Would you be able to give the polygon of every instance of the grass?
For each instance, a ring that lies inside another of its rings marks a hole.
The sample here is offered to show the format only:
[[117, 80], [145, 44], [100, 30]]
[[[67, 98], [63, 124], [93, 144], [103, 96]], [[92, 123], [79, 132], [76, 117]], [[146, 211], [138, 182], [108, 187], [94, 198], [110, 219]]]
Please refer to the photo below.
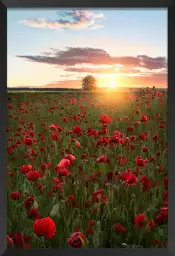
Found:
[[[167, 163], [167, 96], [165, 91], [162, 96], [156, 96], [156, 90], [142, 90], [134, 94], [114, 93], [67, 93], [22, 93], [16, 92], [8, 93], [8, 104], [12, 104], [12, 108], [8, 110], [8, 127], [12, 129], [8, 131], [8, 235], [19, 233], [23, 235], [31, 235], [30, 248], [70, 248], [67, 239], [78, 229], [88, 240], [87, 248], [110, 248], [139, 247], [149, 248], [166, 246], [168, 235], [167, 219], [164, 215], [158, 223], [156, 216], [160, 215], [161, 208], [169, 208], [163, 194], [166, 190], [163, 180], [168, 176]], [[56, 234], [50, 239], [38, 236], [34, 233], [33, 225], [36, 216], [29, 217], [23, 201], [30, 196], [35, 198], [34, 205], [30, 208], [38, 208], [40, 218], [51, 217], [56, 226]], [[62, 178], [64, 184], [60, 185], [61, 189], [55, 189], [53, 177], [61, 178], [54, 169], [67, 153], [76, 156], [75, 162], [69, 167], [70, 175]], [[40, 178], [36, 181], [27, 180], [27, 175], [20, 173], [20, 167], [25, 165], [32, 165], [33, 169], [40, 172]], [[124, 142], [96, 145], [100, 138], [111, 137], [116, 130], [122, 132]], [[92, 201], [92, 194], [99, 189], [102, 189], [108, 201], [101, 203]], [[59, 140], [53, 141], [49, 126], [57, 123], [63, 130], [58, 132]], [[112, 117], [112, 122], [108, 124], [106, 132], [99, 120], [101, 114]], [[122, 180], [120, 175], [128, 170], [136, 175], [133, 181]], [[145, 214], [144, 228], [136, 225], [135, 218], [140, 214]], [[24, 145], [24, 139], [26, 135], [37, 140], [31, 147]], [[136, 161], [138, 155], [149, 162], [142, 168], [136, 165]], [[88, 128], [104, 132], [96, 136], [87, 136]], [[140, 178], [145, 175], [149, 184], [148, 188], [145, 192]], [[80, 126], [83, 133], [78, 135], [70, 132], [76, 126]], [[13, 192], [20, 192], [19, 200], [14, 200], [9, 196]], [[125, 232], [120, 230], [115, 231], [114, 224], [120, 224], [125, 228]], [[145, 141], [139, 140], [139, 133], [148, 133]], [[97, 159], [103, 155], [110, 160], [97, 163]], [[94, 224], [89, 235], [87, 231], [90, 219]], [[145, 122], [140, 122], [142, 114], [146, 115], [149, 119]], [[13, 244], [8, 246], [19, 247], [19, 243], [12, 237]], [[158, 140], [153, 140], [153, 134], [158, 133]], [[70, 200], [68, 195], [73, 195], [76, 200]], [[68, 100], [73, 98], [77, 100], [73, 104]], [[76, 147], [76, 141], [80, 142], [81, 147]], [[155, 226], [151, 228], [149, 220], [153, 222]], [[119, 160], [120, 155], [127, 161]], [[133, 131], [128, 131], [128, 127], [133, 127]], [[36, 152], [36, 156], [32, 155], [32, 149]], [[32, 122], [32, 128], [26, 125]], [[164, 128], [158, 127], [164, 122]], [[148, 148], [147, 152], [143, 152], [143, 148]], [[69, 119], [64, 123], [63, 117]], [[136, 114], [136, 107], [140, 112]], [[134, 124], [139, 120], [139, 125]], [[155, 156], [155, 161], [150, 160]], [[42, 169], [44, 162], [46, 167]], [[38, 189], [39, 183], [42, 189]], [[45, 152], [41, 151], [44, 146]], [[19, 123], [24, 120], [24, 124]], [[29, 135], [31, 131], [35, 133]]]

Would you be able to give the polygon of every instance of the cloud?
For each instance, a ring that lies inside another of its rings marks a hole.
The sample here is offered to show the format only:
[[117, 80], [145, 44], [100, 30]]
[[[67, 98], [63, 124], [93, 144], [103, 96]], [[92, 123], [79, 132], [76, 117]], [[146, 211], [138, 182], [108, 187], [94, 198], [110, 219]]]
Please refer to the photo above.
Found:
[[81, 80], [66, 80], [64, 81], [56, 81], [51, 83], [44, 86], [44, 88], [81, 88]]
[[102, 28], [103, 26], [97, 23], [100, 22], [104, 17], [104, 15], [99, 13], [95, 13], [89, 10], [74, 9], [70, 10], [57, 11], [58, 18], [54, 20], [50, 20], [43, 18], [33, 18], [25, 19], [18, 22], [24, 25], [35, 28], [59, 29], [85, 29], [89, 28], [94, 29]]
[[146, 76], [148, 75], [133, 77], [134, 78], [123, 77], [124, 84], [128, 84], [129, 83], [134, 86], [136, 85], [137, 86], [143, 85], [150, 86], [158, 86], [162, 87], [163, 86], [167, 86], [168, 82], [168, 78], [167, 75], [163, 74], [153, 74], [149, 76]]
[[67, 67], [69, 68], [65, 68], [64, 71], [72, 72], [85, 73], [90, 73], [97, 74], [95, 73], [102, 74], [113, 74], [115, 72], [114, 68], [111, 67], [107, 68], [90, 68], [82, 67], [84, 68], [79, 67], [81, 68], [71, 67]]
[[160, 57], [152, 58], [145, 55], [140, 55], [136, 57], [139, 59], [140, 59], [140, 65], [141, 65], [145, 68], [153, 69], [157, 69], [166, 68], [167, 66], [167, 62], [165, 58], [166, 57]]
[[[101, 65], [99, 67], [95, 68], [79, 67], [69, 67], [64, 69], [64, 71], [71, 72], [84, 73], [101, 74], [111, 74], [118, 73], [129, 74], [133, 74], [142, 73], [142, 72], [139, 68], [137, 69], [125, 67], [121, 68], [117, 68], [114, 66], [112, 66], [105, 68], [100, 67]], [[145, 74], [147, 71], [149, 70], [145, 70]]]
[[139, 55], [135, 57], [131, 56], [116, 57], [108, 54], [105, 50], [101, 49], [92, 48], [86, 47], [85, 48], [81, 47], [68, 47], [64, 50], [50, 49], [50, 52], [43, 53], [42, 55], [34, 55], [36, 56], [28, 55], [18, 55], [17, 58], [22, 58], [26, 60], [40, 63], [44, 63], [52, 65], [64, 66], [68, 67], [83, 63], [87, 64], [100, 65], [117, 65], [119, 64], [126, 68], [144, 68], [150, 70], [163, 69], [167, 69], [167, 61], [165, 57], [155, 57], [155, 58], [144, 55]]

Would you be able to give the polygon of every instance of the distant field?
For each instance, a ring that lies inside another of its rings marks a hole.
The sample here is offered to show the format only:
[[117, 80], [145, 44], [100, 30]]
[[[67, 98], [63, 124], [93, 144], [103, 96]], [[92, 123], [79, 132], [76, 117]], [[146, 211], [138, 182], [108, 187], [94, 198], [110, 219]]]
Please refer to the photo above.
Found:
[[[59, 88], [55, 89], [49, 88], [50, 89], [38, 88], [34, 89], [26, 88], [8, 88], [8, 92], [10, 93], [11, 92], [79, 92], [86, 93], [88, 92], [81, 90], [83, 89], [71, 89], [73, 90], [66, 88], [67, 89]], [[121, 88], [119, 87], [115, 89], [108, 88], [100, 89], [99, 89], [93, 92], [116, 92], [120, 91], [123, 92], [129, 92], [131, 91], [136, 92], [140, 90], [140, 88], [129, 88], [125, 87]], [[157, 88], [157, 90], [162, 91], [168, 90], [165, 88]]]
[[[8, 91], [8, 166], [7, 170], [8, 182], [8, 207], [7, 235], [9, 247], [54, 248], [128, 248], [132, 247], [147, 248], [167, 247], [168, 235], [168, 170], [167, 162], [168, 154], [167, 123], [167, 90], [151, 89], [144, 89], [131, 92], [117, 92], [85, 93], [72, 91], [41, 92], [29, 91]], [[20, 232], [24, 238], [19, 241], [16, 236]], [[10, 244], [11, 239], [18, 242]]]

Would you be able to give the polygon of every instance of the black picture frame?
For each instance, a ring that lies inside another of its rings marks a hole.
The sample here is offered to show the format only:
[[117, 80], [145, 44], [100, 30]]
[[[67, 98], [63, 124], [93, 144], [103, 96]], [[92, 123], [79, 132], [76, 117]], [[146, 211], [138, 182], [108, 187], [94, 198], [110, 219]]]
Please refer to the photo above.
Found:
[[[145, 1], [137, 0], [129, 1], [131, 0], [114, 1], [110, 0], [106, 1], [102, 0], [82, 0], [84, 1], [76, 0], [73, 1], [69, 0], [60, 1], [52, 0], [3, 0], [0, 4], [0, 201], [1, 205], [0, 210], [0, 254], [8, 255], [17, 254], [18, 256], [23, 255], [36, 255], [40, 253], [44, 256], [47, 255], [64, 255], [75, 254], [76, 256], [83, 255], [104, 255], [102, 254], [114, 255], [122, 253], [124, 255], [147, 255], [149, 252], [149, 255], [174, 255], [174, 244], [175, 220], [174, 222], [175, 210], [173, 201], [173, 191], [175, 192], [174, 148], [175, 146], [175, 110], [174, 106], [175, 98], [174, 90], [175, 84], [175, 70], [174, 66], [175, 56], [174, 52], [175, 44], [175, 6], [172, 0], [160, 0], [153, 1], [149, 0]], [[7, 145], [6, 133], [7, 127], [7, 53], [7, 8], [61, 8], [60, 7], [68, 8], [66, 7], [114, 8], [168, 8], [168, 86], [168, 134], [169, 142], [168, 140], [169, 148], [168, 159], [169, 205], [168, 234], [168, 249], [88, 249], [30, 249], [7, 249], [6, 233], [7, 221], [7, 214], [6, 210], [7, 200], [7, 184], [6, 180], [7, 166], [7, 155], [6, 151]]]

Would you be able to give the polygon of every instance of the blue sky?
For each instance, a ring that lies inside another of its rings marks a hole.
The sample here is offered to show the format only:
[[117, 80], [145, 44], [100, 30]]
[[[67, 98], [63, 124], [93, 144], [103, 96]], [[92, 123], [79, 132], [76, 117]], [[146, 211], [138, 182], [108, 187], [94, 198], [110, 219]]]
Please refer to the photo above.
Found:
[[[65, 14], [65, 9], [8, 9], [8, 86], [44, 86], [50, 84], [58, 84], [60, 86], [67, 82], [79, 80], [88, 73], [81, 69], [81, 64], [84, 69], [89, 67], [88, 72], [90, 74], [90, 68], [97, 68], [97, 73], [92, 73], [100, 79], [105, 77], [107, 82], [115, 75], [127, 76], [127, 72], [122, 73], [120, 69], [116, 69], [114, 74], [110, 71], [113, 64], [119, 65], [119, 59], [116, 61], [103, 62], [101, 56], [99, 61], [93, 61], [94, 57], [92, 59], [82, 63], [82, 61], [71, 64], [67, 62], [60, 65], [58, 58], [59, 51], [64, 51], [64, 55], [69, 56], [66, 52], [67, 47], [73, 48], [69, 53], [71, 57], [74, 48], [79, 49], [79, 53], [81, 49], [88, 48], [90, 52], [85, 51], [87, 59], [92, 53], [92, 49], [100, 49], [112, 57], [123, 57], [128, 56], [136, 58], [138, 55], [150, 57], [152, 61], [160, 61], [155, 57], [163, 57], [167, 58], [167, 10], [140, 9], [136, 10], [104, 9], [96, 9], [80, 10], [73, 12], [69, 9], [69, 14]], [[46, 60], [45, 52], [52, 54], [53, 62], [49, 59]], [[149, 76], [157, 72], [154, 68], [148, 68]], [[103, 66], [106, 65], [105, 71], [109, 69], [106, 75], [98, 71], [105, 67]], [[165, 72], [163, 66], [159, 65], [160, 72], [162, 77]], [[123, 68], [128, 68], [128, 63], [124, 62]], [[44, 62], [38, 59], [39, 56], [44, 58]], [[56, 53], [56, 58], [53, 54], [51, 47]], [[142, 70], [142, 78], [146, 71]], [[147, 68], [148, 60], [144, 67]], [[99, 59], [98, 53], [95, 57]], [[74, 70], [75, 66], [79, 68]], [[74, 58], [78, 57], [74, 55]]]

